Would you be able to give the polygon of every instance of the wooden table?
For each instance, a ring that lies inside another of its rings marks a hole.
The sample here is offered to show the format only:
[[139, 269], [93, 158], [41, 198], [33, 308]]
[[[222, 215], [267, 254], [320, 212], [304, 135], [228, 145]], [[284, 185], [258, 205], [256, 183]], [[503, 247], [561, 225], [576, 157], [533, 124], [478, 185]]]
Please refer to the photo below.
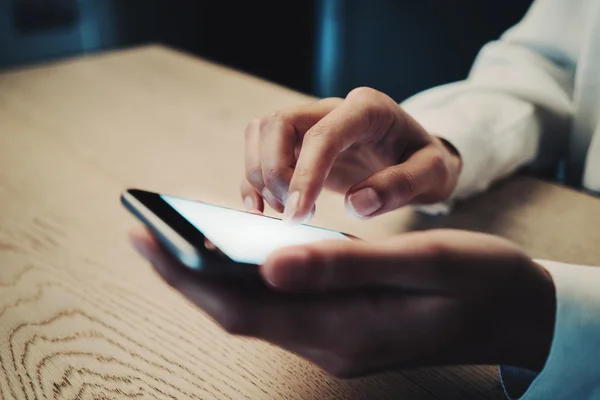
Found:
[[[227, 336], [202, 313], [165, 285], [131, 248], [126, 232], [137, 224], [118, 203], [121, 190], [132, 186], [176, 194], [239, 208], [238, 184], [242, 171], [244, 125], [255, 116], [306, 101], [309, 97], [165, 48], [152, 46], [4, 73], [0, 77], [0, 399], [68, 398], [277, 399], [503, 399], [494, 367], [468, 367], [428, 369], [391, 373], [354, 381], [334, 380], [299, 358], [259, 341]], [[600, 201], [579, 193], [528, 178], [517, 178], [496, 186], [490, 193], [463, 204], [449, 218], [428, 218], [405, 209], [363, 224], [346, 217], [340, 196], [327, 193], [320, 199], [315, 223], [373, 240], [410, 229], [438, 226], [452, 226], [498, 233], [523, 245], [534, 256], [581, 263], [600, 263]]]

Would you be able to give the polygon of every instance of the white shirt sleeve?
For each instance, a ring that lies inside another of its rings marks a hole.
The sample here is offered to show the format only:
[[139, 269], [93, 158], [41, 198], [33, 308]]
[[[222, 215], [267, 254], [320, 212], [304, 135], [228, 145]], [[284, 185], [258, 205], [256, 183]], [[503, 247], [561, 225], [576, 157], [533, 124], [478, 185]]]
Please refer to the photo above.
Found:
[[556, 288], [557, 306], [554, 336], [548, 358], [544, 367], [539, 374], [510, 367], [500, 367], [502, 382], [507, 395], [510, 399], [531, 400], [596, 400], [600, 399], [600, 267], [589, 267], [564, 264], [556, 262], [535, 260], [549, 271], [553, 278]]
[[[448, 202], [416, 207], [425, 212], [442, 213], [447, 211], [454, 200], [468, 197], [484, 190], [493, 182], [528, 164], [541, 168], [556, 161], [561, 151], [573, 111], [572, 100], [576, 67], [589, 16], [593, 15], [588, 8], [597, 4], [592, 1], [536, 0], [521, 22], [504, 34], [500, 40], [487, 44], [480, 52], [467, 79], [423, 92], [405, 101], [401, 106], [432, 134], [441, 137], [455, 146], [462, 158], [462, 168], [457, 186]], [[549, 261], [538, 261], [551, 273], [556, 287], [557, 309], [554, 337], [546, 364], [540, 373], [500, 366], [503, 384], [508, 397], [524, 400], [600, 400], [600, 268], [568, 265]]]
[[[425, 91], [403, 102], [401, 106], [432, 134], [441, 137], [455, 146], [462, 158], [462, 168], [457, 186], [450, 200], [465, 198], [485, 190], [491, 183], [529, 163], [543, 168], [556, 161], [564, 146], [572, 112], [572, 93], [574, 85], [574, 73], [579, 55], [580, 44], [585, 34], [586, 8], [576, 6], [567, 0], [536, 0], [520, 23], [509, 30], [497, 41], [487, 44], [480, 52], [467, 79]], [[440, 205], [434, 205], [432, 209], [440, 209]]]

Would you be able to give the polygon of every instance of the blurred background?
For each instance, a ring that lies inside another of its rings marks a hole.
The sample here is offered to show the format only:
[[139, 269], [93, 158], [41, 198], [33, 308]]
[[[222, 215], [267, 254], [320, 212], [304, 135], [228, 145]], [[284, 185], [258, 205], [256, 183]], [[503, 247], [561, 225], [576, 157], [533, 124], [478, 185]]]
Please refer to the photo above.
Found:
[[343, 96], [355, 86], [369, 86], [384, 91], [398, 101], [429, 87], [464, 78], [479, 48], [486, 42], [494, 39], [523, 16], [530, 4], [530, 0], [483, 1], [479, 0], [306, 0], [302, 1], [154, 0], [0, 0], [0, 71], [73, 56], [151, 43], [161, 43], [261, 77], [305, 93], [321, 96]]

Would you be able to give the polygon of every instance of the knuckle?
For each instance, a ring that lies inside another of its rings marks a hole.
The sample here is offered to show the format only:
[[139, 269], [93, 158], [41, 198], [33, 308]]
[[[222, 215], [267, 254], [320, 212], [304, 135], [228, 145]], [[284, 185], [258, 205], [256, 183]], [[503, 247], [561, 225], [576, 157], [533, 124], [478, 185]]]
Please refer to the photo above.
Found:
[[332, 135], [329, 127], [321, 123], [317, 123], [307, 132], [305, 136], [305, 140], [312, 142], [320, 142], [324, 143], [324, 148], [325, 152], [324, 157], [334, 157], [338, 155], [343, 149], [344, 145], [344, 138], [340, 135]]
[[254, 136], [258, 134], [260, 123], [261, 120], [259, 118], [255, 118], [248, 124], [245, 130], [245, 137], [246, 141], [247, 141], [251, 140]]
[[299, 167], [294, 170], [294, 179], [295, 179], [300, 182], [304, 182], [309, 181], [312, 177], [313, 173], [310, 168], [307, 168]]
[[269, 114], [260, 119], [259, 125], [259, 129], [261, 132], [271, 128], [283, 125], [285, 123], [286, 119], [283, 113], [279, 111], [274, 112]]
[[330, 97], [319, 100], [320, 105], [321, 104], [333, 106], [336, 106], [340, 104], [344, 101], [344, 99], [340, 97]]
[[310, 139], [326, 139], [330, 137], [330, 130], [327, 126], [320, 122], [317, 123], [304, 135]]
[[434, 174], [436, 176], [444, 179], [448, 173], [448, 167], [444, 155], [440, 151], [436, 151], [432, 153], [430, 160], [430, 168]]
[[294, 177], [299, 180], [304, 180], [308, 177], [310, 176], [310, 170], [306, 168], [297, 168], [294, 172]]
[[355, 89], [350, 92], [347, 98], [359, 104], [361, 112], [358, 119], [362, 121], [367, 131], [382, 134], [388, 130], [393, 124], [396, 118], [394, 110], [399, 106], [385, 94], [374, 89], [366, 87], [361, 87]]
[[407, 193], [410, 198], [414, 197], [416, 195], [417, 183], [415, 176], [406, 169], [404, 168], [391, 168], [388, 174], [392, 175], [389, 179], [394, 182], [398, 188], [403, 193]]
[[281, 135], [295, 142], [297, 139], [297, 134], [293, 115], [283, 111], [276, 111], [262, 118], [259, 123], [258, 133], [261, 139], [265, 139], [270, 140], [271, 135], [275, 134], [277, 135]]
[[360, 101], [367, 101], [380, 97], [382, 93], [372, 88], [368, 87], [359, 87], [352, 90], [348, 93], [347, 98], [349, 98]]
[[416, 190], [417, 184], [416, 179], [414, 175], [407, 171], [404, 174], [404, 183], [407, 191], [410, 195], [411, 197], [415, 195], [416, 194]]

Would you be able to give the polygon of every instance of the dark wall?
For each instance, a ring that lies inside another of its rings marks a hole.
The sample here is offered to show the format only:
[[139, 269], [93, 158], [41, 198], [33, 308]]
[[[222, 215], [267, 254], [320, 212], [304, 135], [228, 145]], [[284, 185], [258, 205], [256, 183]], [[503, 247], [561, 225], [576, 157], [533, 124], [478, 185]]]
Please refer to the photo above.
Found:
[[132, 45], [138, 42], [160, 41], [177, 48], [191, 52], [200, 56], [303, 91], [311, 91], [312, 71], [314, 62], [313, 49], [315, 40], [314, 21], [314, 1], [301, 1], [286, 3], [272, 0], [257, 2], [182, 0], [167, 1], [161, 0], [146, 0], [142, 14], [138, 2], [115, 1], [115, 13], [120, 43], [124, 45]]
[[336, 55], [330, 60], [327, 53], [320, 52], [318, 62], [333, 65], [320, 67], [321, 75], [317, 77], [315, 91], [323, 96], [335, 95], [342, 96], [354, 87], [371, 86], [386, 92], [399, 101], [426, 88], [465, 78], [478, 51], [485, 43], [498, 37], [508, 28], [520, 20], [530, 5], [530, 0], [483, 1], [479, 0], [428, 0], [410, 1], [388, 0], [348, 0], [344, 1], [322, 1], [320, 11], [325, 17], [319, 27], [322, 36], [329, 34], [335, 44], [335, 49], [327, 48]]
[[12, 68], [37, 62], [104, 50], [158, 42], [225, 64], [308, 93], [313, 85], [315, 2], [311, 0], [286, 3], [272, 0], [257, 2], [188, 0], [0, 0], [0, 69]]
[[270, 1], [211, 1], [203, 2], [201, 17], [201, 31], [198, 52], [214, 60], [243, 69], [252, 73], [306, 92], [311, 91], [312, 81], [312, 71], [314, 62], [315, 24], [315, 2], [307, 0], [299, 1]]
[[245, 2], [224, 0], [0, 0], [0, 68], [10, 68], [51, 59], [154, 42], [160, 42], [248, 72], [307, 93], [343, 96], [354, 87], [365, 85], [377, 88], [399, 100], [428, 87], [464, 78], [478, 49], [520, 19], [529, 5], [530, 0], [505, 0], [501, 2], [476, 0], [327, 0]]

